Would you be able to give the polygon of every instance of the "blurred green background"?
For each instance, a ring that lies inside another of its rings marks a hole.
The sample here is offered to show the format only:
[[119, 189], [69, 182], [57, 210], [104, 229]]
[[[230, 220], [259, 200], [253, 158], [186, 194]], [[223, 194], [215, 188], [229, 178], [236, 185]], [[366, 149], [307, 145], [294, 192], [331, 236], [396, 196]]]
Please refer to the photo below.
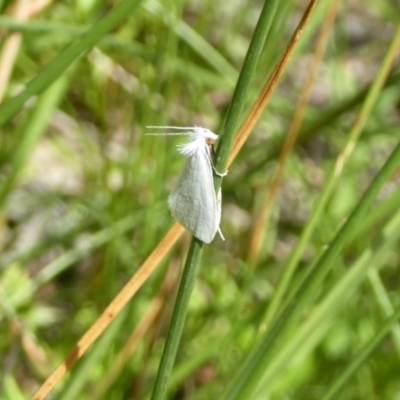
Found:
[[[262, 7], [263, 1], [106, 1], [102, 0], [46, 1], [0, 1], [1, 54], [0, 59], [0, 210], [0, 399], [28, 399], [68, 353], [124, 285], [173, 224], [166, 201], [184, 161], [175, 149], [181, 138], [145, 137], [145, 125], [203, 126], [219, 133]], [[283, 78], [262, 117], [223, 182], [222, 230], [227, 241], [217, 238], [205, 249], [171, 383], [170, 399], [203, 399], [236, 398], [223, 393], [245, 374], [239, 370], [269, 327], [264, 325], [273, 294], [337, 160], [346, 145], [351, 128], [386, 55], [400, 21], [400, 2], [396, 0], [341, 2], [324, 59], [320, 67], [302, 123], [299, 143], [289, 158], [270, 220], [258, 254], [250, 254], [249, 244], [268, 190], [268, 183], [309, 72], [318, 36], [331, 1], [320, 1]], [[400, 200], [397, 173], [393, 173], [369, 211], [312, 294], [298, 321], [273, 346], [270, 361], [252, 399], [323, 399], [341, 372], [352, 365], [356, 372], [345, 380], [338, 399], [400, 399], [400, 330], [394, 319], [384, 337], [373, 345], [373, 353], [357, 364], [361, 350], [375, 339], [386, 318], [399, 310], [400, 296], [398, 204]], [[58, 385], [52, 399], [143, 399], [151, 392], [190, 235], [186, 235], [98, 341]], [[299, 295], [294, 291], [332, 241], [400, 139], [400, 75], [397, 58], [386, 84], [378, 93], [363, 130], [318, 219], [316, 227], [308, 239], [284, 299]], [[247, 113], [287, 44], [308, 3], [283, 0], [279, 4], [244, 107]], [[153, 323], [148, 327], [121, 368], [115, 367], [127, 340], [160, 295], [164, 303]], [[344, 294], [330, 301], [313, 334], [285, 358], [279, 350], [296, 338], [335, 287]], [[362, 262], [369, 263], [348, 290], [344, 280]], [[93, 23], [114, 15], [118, 19], [108, 33]], [[116, 4], [129, 4], [117, 15]], [[285, 368], [271, 369], [281, 359]], [[25, 85], [36, 78], [37, 89]], [[89, 28], [94, 42], [86, 41]]]

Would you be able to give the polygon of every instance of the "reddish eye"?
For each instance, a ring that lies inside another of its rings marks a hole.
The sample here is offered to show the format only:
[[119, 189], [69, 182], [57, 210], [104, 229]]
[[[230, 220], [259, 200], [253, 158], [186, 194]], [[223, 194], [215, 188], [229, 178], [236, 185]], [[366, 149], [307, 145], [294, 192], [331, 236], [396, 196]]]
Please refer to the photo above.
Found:
[[209, 144], [209, 146], [215, 143], [215, 139], [210, 138], [206, 138], [205, 140], [208, 146]]

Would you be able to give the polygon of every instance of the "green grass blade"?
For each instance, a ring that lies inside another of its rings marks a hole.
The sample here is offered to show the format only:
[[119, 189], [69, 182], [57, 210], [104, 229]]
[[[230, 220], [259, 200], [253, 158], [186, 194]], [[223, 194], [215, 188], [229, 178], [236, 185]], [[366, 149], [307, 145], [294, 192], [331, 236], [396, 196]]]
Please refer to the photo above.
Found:
[[299, 261], [317, 225], [329, 199], [341, 176], [345, 165], [354, 149], [369, 116], [380, 95], [382, 89], [391, 69], [393, 61], [400, 45], [400, 27], [396, 33], [374, 82], [367, 96], [360, 112], [349, 135], [349, 138], [342, 152], [337, 159], [335, 166], [332, 170], [328, 178], [321, 195], [313, 209], [313, 213], [294, 250], [291, 255], [284, 273], [279, 283], [271, 303], [268, 309], [264, 323], [267, 325], [272, 321], [279, 307], [293, 276]]
[[[359, 286], [364, 280], [369, 270], [384, 265], [392, 250], [398, 242], [400, 237], [400, 212], [397, 213], [384, 229], [382, 234], [379, 238], [378, 243], [374, 248], [367, 248], [358, 258], [348, 270], [322, 299], [310, 316], [297, 331], [291, 340], [285, 343], [279, 350], [265, 370], [260, 387], [271, 389], [281, 373], [289, 366], [298, 353], [304, 352], [304, 348], [308, 349], [315, 347], [323, 335], [335, 321], [335, 316], [346, 307]], [[316, 285], [313, 284], [305, 288], [308, 296], [312, 297], [312, 292], [316, 292]], [[357, 363], [359, 361], [353, 360], [350, 364]], [[347, 234], [339, 232], [337, 236]]]
[[164, 21], [166, 25], [170, 27], [182, 40], [186, 42], [209, 64], [219, 72], [223, 78], [229, 81], [236, 80], [238, 75], [236, 69], [212, 46], [201, 36], [187, 24], [184, 21], [175, 19], [174, 15], [162, 6], [160, 2], [147, 0], [143, 5], [144, 8], [151, 13]]
[[11, 161], [11, 170], [6, 179], [0, 187], [0, 209], [4, 207], [7, 196], [14, 186], [22, 169], [24, 168], [28, 159], [31, 154], [33, 149], [44, 133], [53, 112], [65, 92], [67, 84], [67, 77], [63, 77], [57, 81], [41, 96], [31, 112], [25, 123], [20, 126], [15, 134], [20, 138], [15, 144], [15, 148], [10, 151], [11, 155], [9, 158]]
[[339, 398], [339, 393], [346, 383], [348, 383], [359, 369], [367, 360], [393, 327], [396, 322], [400, 319], [400, 307], [398, 307], [394, 313], [385, 321], [384, 321], [379, 330], [370, 341], [359, 353], [354, 359], [352, 363], [347, 367], [343, 371], [332, 384], [327, 392], [321, 398], [321, 400], [330, 400]]
[[[240, 119], [246, 99], [249, 87], [250, 81], [254, 74], [262, 50], [272, 23], [276, 10], [278, 1], [265, 1], [260, 17], [254, 32], [253, 38], [248, 50], [239, 79], [222, 128], [220, 140], [216, 154], [215, 163], [216, 169], [222, 171], [226, 169], [227, 162], [230, 150], [233, 142], [234, 132]], [[216, 178], [216, 189], [220, 188], [221, 179]]]
[[[388, 293], [385, 288], [379, 273], [376, 269], [371, 269], [368, 273], [368, 279], [371, 286], [373, 290], [378, 303], [384, 315], [388, 318], [394, 312], [394, 308], [392, 304]], [[399, 357], [400, 355], [400, 327], [396, 324], [392, 329], [392, 338]]]
[[102, 37], [115, 28], [130, 15], [131, 12], [140, 4], [140, 0], [123, 0], [118, 4], [104, 17], [90, 28], [78, 39], [72, 43], [49, 63], [40, 73], [27, 84], [24, 91], [10, 99], [0, 106], [0, 126], [3, 125], [20, 111], [27, 100], [48, 87], [59, 77], [63, 74], [70, 65], [86, 51], [95, 45]]
[[152, 395], [153, 400], [165, 398], [169, 382], [170, 377], [178, 348], [185, 320], [190, 299], [194, 286], [200, 259], [204, 246], [202, 242], [193, 237], [189, 250], [178, 291], [164, 348]]
[[223, 399], [247, 399], [252, 397], [271, 361], [272, 355], [278, 341], [286, 338], [290, 330], [298, 320], [310, 298], [333, 264], [343, 247], [356, 231], [376, 196], [389, 177], [400, 163], [400, 143], [396, 148], [380, 171], [343, 227], [332, 242], [330, 246], [320, 258], [311, 272], [306, 278], [297, 292], [293, 294], [291, 300], [284, 310], [276, 319], [270, 330], [265, 333], [259, 344], [255, 346], [242, 365]]
[[138, 220], [136, 216], [128, 216], [118, 221], [117, 221], [111, 226], [109, 226], [100, 231], [96, 232], [87, 242], [85, 247], [70, 249], [44, 267], [32, 280], [27, 287], [21, 287], [18, 291], [14, 293], [11, 299], [14, 307], [16, 308], [28, 298], [32, 295], [44, 284], [49, 282], [72, 265], [91, 253], [96, 249], [102, 246], [113, 239], [114, 237], [122, 234], [131, 229], [138, 224]]

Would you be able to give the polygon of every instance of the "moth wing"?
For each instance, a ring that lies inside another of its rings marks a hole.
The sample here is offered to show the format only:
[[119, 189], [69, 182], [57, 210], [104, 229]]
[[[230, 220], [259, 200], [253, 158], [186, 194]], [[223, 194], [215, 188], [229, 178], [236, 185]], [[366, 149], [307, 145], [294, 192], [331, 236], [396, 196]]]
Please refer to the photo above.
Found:
[[170, 195], [168, 201], [169, 208], [174, 218], [196, 237], [205, 243], [210, 243], [213, 239], [218, 229], [221, 216], [220, 204], [218, 205], [217, 199], [214, 188], [213, 176], [210, 158], [206, 146], [200, 147], [188, 158], [176, 185]]
[[222, 199], [221, 188], [219, 188], [216, 198], [216, 210], [217, 208], [216, 216], [216, 228], [222, 240], [225, 240], [220, 228], [221, 214], [221, 207]]

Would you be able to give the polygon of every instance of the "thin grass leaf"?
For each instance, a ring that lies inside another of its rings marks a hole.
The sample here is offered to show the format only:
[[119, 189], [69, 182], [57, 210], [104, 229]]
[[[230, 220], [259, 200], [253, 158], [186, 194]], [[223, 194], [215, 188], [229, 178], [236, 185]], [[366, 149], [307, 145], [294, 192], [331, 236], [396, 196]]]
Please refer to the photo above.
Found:
[[62, 77], [57, 81], [44, 93], [40, 97], [37, 103], [24, 123], [15, 134], [19, 140], [16, 141], [15, 148], [10, 149], [9, 159], [11, 160], [10, 172], [5, 181], [0, 188], [0, 209], [4, 208], [6, 199], [9, 193], [15, 185], [21, 171], [25, 166], [35, 146], [43, 135], [47, 126], [48, 122], [64, 93], [66, 89], [67, 83], [66, 78]]
[[[282, 346], [264, 372], [262, 380], [259, 385], [258, 392], [263, 388], [264, 393], [273, 389], [274, 384], [285, 369], [289, 367], [292, 361], [296, 359], [297, 353], [303, 352], [305, 348], [312, 349], [318, 344], [324, 334], [335, 321], [335, 316], [346, 307], [359, 286], [364, 280], [369, 270], [373, 268], [378, 268], [386, 262], [391, 250], [396, 246], [400, 238], [400, 215], [399, 211], [384, 229], [379, 241], [379, 245], [366, 249], [353, 264], [346, 274], [342, 276], [324, 296], [307, 321], [301, 325], [291, 339]], [[315, 287], [316, 282], [311, 282], [314, 278], [310, 277], [308, 285], [303, 287], [309, 297], [313, 296], [312, 292]], [[346, 237], [349, 233], [344, 225], [342, 232], [337, 233], [336, 240], [342, 235]], [[327, 268], [322, 263], [315, 267]], [[335, 239], [331, 246], [335, 246]]]
[[140, 0], [124, 0], [119, 3], [104, 17], [79, 38], [71, 44], [57, 56], [34, 78], [28, 83], [22, 92], [0, 105], [0, 126], [3, 125], [20, 111], [28, 99], [50, 86], [53, 82], [65, 72], [69, 66], [85, 52], [94, 46], [100, 39], [126, 19], [135, 8], [140, 4]]
[[273, 318], [274, 314], [279, 307], [279, 302], [282, 299], [296, 269], [299, 261], [312, 234], [317, 225], [324, 210], [349, 158], [361, 134], [367, 119], [379, 97], [385, 81], [389, 74], [394, 58], [399, 50], [400, 42], [400, 28], [394, 38], [383, 61], [379, 72], [367, 96], [360, 112], [354, 123], [347, 142], [341, 153], [338, 157], [336, 163], [329, 176], [324, 186], [322, 193], [313, 209], [313, 213], [301, 237], [292, 253], [280, 282], [276, 294], [278, 300], [272, 302], [271, 309], [267, 314], [267, 318], [268, 324]]
[[243, 399], [250, 398], [259, 387], [270, 365], [273, 354], [276, 350], [277, 342], [284, 340], [299, 318], [305, 307], [309, 302], [318, 286], [327, 274], [343, 247], [356, 230], [366, 214], [373, 201], [387, 180], [400, 163], [400, 143], [396, 148], [378, 174], [343, 227], [335, 237], [329, 247], [319, 259], [313, 269], [305, 278], [296, 293], [293, 293], [290, 301], [282, 312], [278, 315], [270, 329], [263, 336], [259, 344], [253, 348], [248, 357], [243, 361], [242, 366], [235, 377], [231, 386], [227, 391], [223, 399]]
[[374, 336], [354, 358], [352, 363], [346, 367], [330, 386], [328, 391], [321, 397], [321, 400], [329, 400], [337, 398], [340, 394], [340, 392], [347, 383], [353, 378], [355, 374], [368, 359], [380, 344], [400, 318], [400, 307], [398, 307], [381, 325], [380, 329]]

